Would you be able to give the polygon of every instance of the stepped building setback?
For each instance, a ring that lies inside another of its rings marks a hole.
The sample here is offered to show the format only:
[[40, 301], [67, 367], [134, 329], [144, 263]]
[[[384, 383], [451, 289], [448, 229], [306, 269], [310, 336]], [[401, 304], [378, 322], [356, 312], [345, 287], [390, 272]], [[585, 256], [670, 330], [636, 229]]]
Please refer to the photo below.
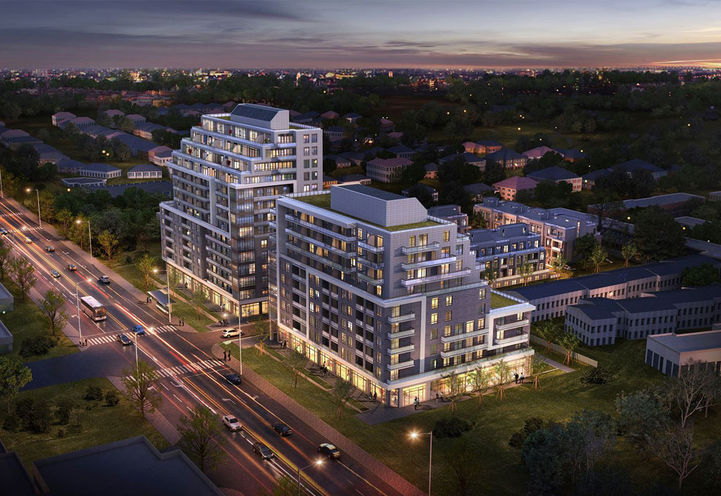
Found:
[[233, 315], [240, 311], [243, 317], [267, 313], [269, 223], [274, 220], [275, 199], [282, 194], [322, 190], [322, 129], [289, 122], [289, 111], [256, 104], [240, 104], [229, 114], [211, 114], [202, 116], [200, 126], [193, 127], [167, 165], [173, 185], [173, 199], [160, 205], [162, 257], [179, 276], [180, 282], [192, 290], [203, 287], [210, 301]]
[[275, 249], [271, 251], [270, 318], [278, 324], [279, 340], [383, 403], [401, 407], [448, 393], [448, 373], [457, 372], [465, 382], [465, 375], [481, 367], [491, 367], [502, 360], [515, 372], [528, 374], [533, 351], [529, 346], [530, 313], [534, 307], [525, 301], [492, 291], [480, 276], [480, 268], [468, 236], [459, 234], [456, 223], [432, 217], [416, 198], [409, 198], [361, 185], [333, 186], [329, 192], [281, 196], [277, 202]]

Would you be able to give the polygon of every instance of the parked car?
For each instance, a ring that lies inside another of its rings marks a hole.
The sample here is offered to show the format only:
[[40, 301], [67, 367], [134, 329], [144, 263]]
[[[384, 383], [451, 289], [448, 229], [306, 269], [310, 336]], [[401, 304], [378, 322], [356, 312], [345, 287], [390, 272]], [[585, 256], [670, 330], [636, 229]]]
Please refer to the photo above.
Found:
[[24, 239], [24, 242], [27, 244], [32, 244], [33, 240], [29, 237], [26, 236]]
[[336, 459], [340, 458], [341, 454], [337, 447], [330, 443], [323, 443], [319, 445], [319, 446], [317, 451], [322, 455], [330, 459]]
[[52, 270], [51, 273], [52, 277], [57, 278], [61, 277], [61, 274], [56, 270]]
[[145, 335], [145, 328], [141, 325], [135, 325], [132, 330], [136, 335]]
[[124, 334], [120, 334], [119, 336], [118, 334], [118, 341], [124, 346], [131, 345], [133, 344], [131, 340]]
[[45, 248], [45, 251], [50, 253], [55, 252], [55, 247], [51, 245], [47, 245]]
[[244, 333], [243, 332], [238, 330], [239, 329], [225, 329], [222, 333], [222, 338], [238, 337], [240, 335], [244, 335]]
[[259, 442], [255, 443], [253, 448], [255, 453], [257, 454], [264, 460], [270, 459], [274, 457], [274, 452], [264, 444]]
[[9, 234], [8, 233], [7, 229], [3, 228], [0, 228], [0, 234], [5, 235]]
[[273, 427], [275, 431], [279, 434], [284, 437], [286, 436], [290, 436], [293, 432], [291, 428], [285, 424], [283, 423], [278, 423], [273, 426]]
[[110, 284], [110, 280], [109, 276], [105, 275], [103, 275], [98, 278], [98, 283], [106, 284]]
[[67, 266], [67, 270], [72, 272], [73, 271], [77, 271], [77, 268], [75, 264], [68, 264]]
[[227, 381], [232, 384], [237, 385], [241, 385], [242, 382], [240, 377], [238, 374], [232, 373], [234, 374], [228, 374], [224, 376]]
[[223, 415], [222, 420], [223, 424], [231, 431], [237, 431], [243, 429], [240, 423], [236, 417], [231, 415]]

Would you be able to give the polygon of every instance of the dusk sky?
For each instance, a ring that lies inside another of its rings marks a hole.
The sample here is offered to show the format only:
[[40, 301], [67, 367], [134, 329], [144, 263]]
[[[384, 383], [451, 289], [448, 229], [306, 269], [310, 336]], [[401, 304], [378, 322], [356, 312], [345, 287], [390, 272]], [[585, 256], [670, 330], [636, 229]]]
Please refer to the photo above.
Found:
[[212, 67], [272, 68], [285, 67], [329, 68], [338, 67], [580, 67], [658, 65], [662, 64], [721, 66], [721, 0], [681, 0], [489, 0], [461, 1], [391, 0], [335, 1], [151, 0], [0, 0], [0, 66], [29, 68], [72, 67]]

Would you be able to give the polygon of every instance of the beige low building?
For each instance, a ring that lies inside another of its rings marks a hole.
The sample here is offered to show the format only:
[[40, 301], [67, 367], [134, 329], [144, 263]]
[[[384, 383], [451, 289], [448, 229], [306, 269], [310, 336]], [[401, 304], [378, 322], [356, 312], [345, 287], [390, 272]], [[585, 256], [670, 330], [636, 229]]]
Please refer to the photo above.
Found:
[[670, 333], [655, 335], [649, 335], [647, 339], [645, 363], [667, 375], [676, 377], [688, 371], [689, 366], [700, 363], [706, 363], [713, 367], [717, 373], [721, 373], [721, 329], [712, 329], [714, 330], [682, 334]]

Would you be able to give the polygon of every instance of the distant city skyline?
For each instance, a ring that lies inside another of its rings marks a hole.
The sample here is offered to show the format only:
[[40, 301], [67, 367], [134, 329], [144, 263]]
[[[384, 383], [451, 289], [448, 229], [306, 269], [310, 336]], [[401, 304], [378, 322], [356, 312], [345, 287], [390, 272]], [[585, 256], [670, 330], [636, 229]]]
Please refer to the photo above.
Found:
[[44, 68], [73, 67], [228, 67], [259, 68], [302, 67], [328, 68], [347, 67], [389, 67], [466, 68], [692, 66], [721, 67], [721, 2], [697, 0], [653, 0], [588, 2], [563, 0], [393, 1], [366, 0], [362, 2], [315, 0], [311, 2], [223, 0], [203, 1], [124, 0], [110, 1], [5, 0], [0, 18], [0, 67]]

